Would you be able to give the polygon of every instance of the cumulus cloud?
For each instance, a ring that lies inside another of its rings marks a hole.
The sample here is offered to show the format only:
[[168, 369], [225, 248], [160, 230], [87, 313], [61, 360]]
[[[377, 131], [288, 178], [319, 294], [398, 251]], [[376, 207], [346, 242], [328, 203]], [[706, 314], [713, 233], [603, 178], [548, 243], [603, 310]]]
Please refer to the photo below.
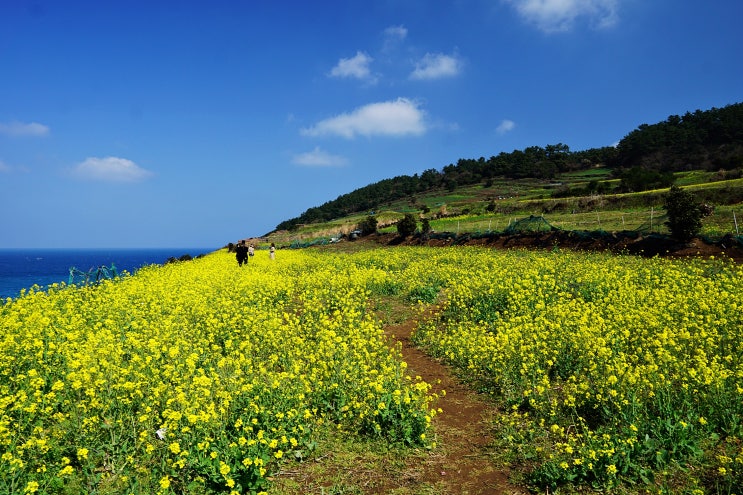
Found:
[[137, 182], [149, 178], [153, 173], [140, 167], [133, 162], [127, 159], [115, 157], [106, 157], [102, 158], [90, 157], [85, 160], [74, 167], [72, 171], [72, 175], [80, 179], [108, 182]]
[[395, 100], [369, 104], [358, 108], [349, 113], [343, 114], [320, 121], [313, 126], [301, 130], [301, 134], [312, 137], [334, 135], [350, 139], [358, 135], [367, 136], [394, 136], [421, 135], [426, 132], [425, 113], [419, 108], [419, 104], [407, 98], [399, 98]]
[[45, 125], [34, 122], [30, 123], [23, 123], [14, 121], [9, 123], [0, 123], [0, 134], [6, 135], [12, 137], [42, 137], [48, 135], [49, 131], [49, 127]]
[[435, 54], [427, 53], [422, 59], [415, 64], [415, 68], [409, 78], [416, 80], [424, 80], [437, 79], [447, 77], [453, 77], [459, 74], [463, 63], [455, 56], [440, 54]]
[[292, 161], [294, 164], [311, 167], [328, 167], [343, 166], [347, 164], [347, 160], [343, 157], [338, 155], [334, 155], [322, 150], [318, 147], [315, 147], [314, 150], [307, 152], [298, 154], [294, 156]]
[[567, 31], [571, 29], [578, 18], [586, 18], [594, 27], [603, 28], [614, 25], [618, 18], [617, 10], [619, 0], [506, 0], [511, 3], [522, 17], [546, 33]]
[[369, 66], [373, 59], [365, 53], [358, 51], [354, 57], [350, 58], [342, 58], [334, 68], [330, 72], [330, 76], [344, 78], [369, 79], [371, 78], [371, 74]]
[[516, 125], [513, 121], [504, 118], [498, 126], [497, 125], [496, 132], [501, 135], [502, 135], [514, 129]]

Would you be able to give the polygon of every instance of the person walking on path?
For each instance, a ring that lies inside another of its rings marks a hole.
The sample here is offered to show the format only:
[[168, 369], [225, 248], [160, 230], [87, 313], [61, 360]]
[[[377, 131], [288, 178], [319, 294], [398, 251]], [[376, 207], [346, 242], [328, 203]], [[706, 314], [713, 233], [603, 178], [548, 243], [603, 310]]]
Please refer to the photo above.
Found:
[[271, 260], [275, 259], [275, 253], [276, 247], [275, 249], [275, 244], [272, 242], [269, 249], [269, 256]]
[[235, 249], [237, 264], [238, 262], [238, 266], [242, 266], [243, 264], [247, 264], [248, 260], [248, 249], [246, 245], [244, 240], [240, 240]]

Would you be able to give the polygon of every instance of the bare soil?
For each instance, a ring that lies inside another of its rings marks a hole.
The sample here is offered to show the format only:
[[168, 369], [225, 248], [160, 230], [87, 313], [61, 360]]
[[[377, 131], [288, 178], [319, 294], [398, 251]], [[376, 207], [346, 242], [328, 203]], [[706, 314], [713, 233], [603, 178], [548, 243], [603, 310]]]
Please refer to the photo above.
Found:
[[468, 495], [484, 494], [521, 495], [529, 492], [509, 482], [509, 467], [494, 462], [492, 458], [492, 439], [489, 432], [493, 416], [499, 413], [487, 400], [459, 382], [445, 365], [423, 353], [409, 339], [416, 325], [416, 321], [410, 320], [401, 324], [386, 327], [385, 333], [402, 344], [402, 354], [411, 375], [420, 376], [438, 390], [443, 389], [446, 393], [435, 404], [443, 412], [435, 418], [433, 424], [439, 445], [423, 459], [414, 459], [407, 465], [406, 476], [396, 479], [389, 479], [384, 485], [370, 493], [384, 494], [406, 487], [408, 493], [424, 493], [417, 491], [416, 487], [427, 490], [425, 493]]

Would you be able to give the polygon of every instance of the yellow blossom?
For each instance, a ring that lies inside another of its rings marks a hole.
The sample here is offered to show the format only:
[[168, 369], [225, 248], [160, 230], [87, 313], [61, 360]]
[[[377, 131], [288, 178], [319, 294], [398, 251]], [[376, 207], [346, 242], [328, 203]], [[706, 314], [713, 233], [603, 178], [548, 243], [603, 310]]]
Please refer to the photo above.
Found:
[[35, 493], [38, 491], [39, 487], [39, 483], [35, 481], [29, 481], [26, 486], [24, 490], [24, 493]]
[[169, 476], [165, 476], [160, 479], [159, 484], [159, 485], [162, 490], [167, 490], [170, 486], [171, 482]]

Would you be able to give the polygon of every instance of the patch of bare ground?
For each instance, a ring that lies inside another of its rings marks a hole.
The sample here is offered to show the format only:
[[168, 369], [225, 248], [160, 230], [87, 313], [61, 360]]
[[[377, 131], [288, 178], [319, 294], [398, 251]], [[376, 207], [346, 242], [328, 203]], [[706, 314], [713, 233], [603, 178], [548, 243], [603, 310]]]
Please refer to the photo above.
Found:
[[[438, 447], [421, 458], [411, 459], [406, 467], [407, 476], [396, 479], [389, 479], [381, 486], [369, 493], [379, 494], [394, 492], [405, 487], [408, 491], [400, 493], [425, 493], [466, 495], [487, 494], [527, 494], [526, 490], [509, 482], [509, 467], [496, 464], [492, 458], [490, 430], [493, 416], [499, 412], [483, 398], [457, 380], [449, 368], [416, 348], [410, 338], [417, 322], [411, 319], [400, 324], [386, 327], [386, 334], [401, 343], [403, 358], [411, 375], [420, 376], [438, 390], [443, 389], [446, 393], [436, 402], [436, 407], [441, 409], [443, 413], [435, 417], [433, 424], [438, 443]], [[426, 491], [415, 491], [425, 487]]]

